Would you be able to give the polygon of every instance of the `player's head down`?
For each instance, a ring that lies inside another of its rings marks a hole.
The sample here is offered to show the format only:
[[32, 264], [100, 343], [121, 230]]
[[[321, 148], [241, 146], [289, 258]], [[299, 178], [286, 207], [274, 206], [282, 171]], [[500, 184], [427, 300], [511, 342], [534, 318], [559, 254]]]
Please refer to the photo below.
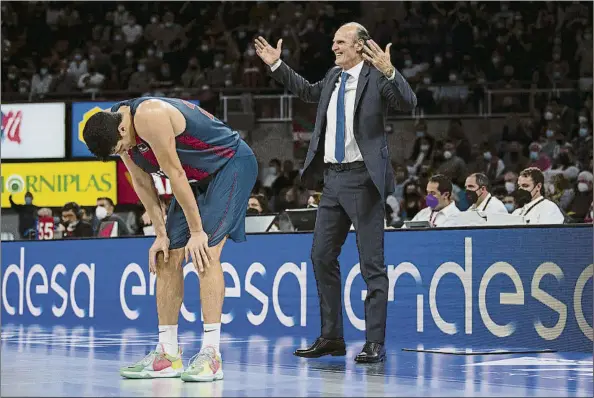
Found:
[[107, 160], [111, 156], [126, 151], [134, 146], [134, 139], [131, 130], [132, 126], [123, 113], [104, 111], [91, 115], [83, 130], [83, 137], [86, 144], [89, 149], [94, 155], [103, 160]]

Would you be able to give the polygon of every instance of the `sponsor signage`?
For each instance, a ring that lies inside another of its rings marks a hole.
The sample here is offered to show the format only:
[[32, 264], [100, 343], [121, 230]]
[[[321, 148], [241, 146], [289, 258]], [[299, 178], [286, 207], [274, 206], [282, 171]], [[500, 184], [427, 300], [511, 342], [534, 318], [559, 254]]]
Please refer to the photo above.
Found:
[[34, 197], [34, 203], [38, 206], [61, 207], [68, 202], [75, 202], [82, 206], [95, 206], [97, 197], [110, 197], [115, 203], [117, 199], [116, 168], [115, 162], [89, 161], [85, 162], [54, 162], [32, 163], [6, 163], [2, 165], [0, 181], [1, 191], [1, 202], [2, 208], [10, 207], [9, 194], [13, 195], [17, 203], [23, 202], [25, 192], [31, 192]]
[[32, 104], [1, 104], [1, 111], [2, 122], [1, 127], [1, 159], [32, 159], [65, 158], [65, 103], [50, 103]]
[[[508, 348], [592, 352], [592, 226], [574, 227], [442, 230], [385, 232], [385, 258], [389, 280], [386, 344], [411, 348], [423, 343], [425, 347]], [[116, 238], [74, 241], [2, 242], [2, 323], [97, 327], [106, 330], [136, 329], [153, 330], [157, 324], [155, 276], [149, 273], [147, 260], [152, 238]], [[288, 336], [317, 337], [320, 330], [319, 304], [314, 274], [309, 258], [312, 234], [275, 234], [251, 235], [243, 244], [227, 243], [222, 256], [226, 287], [222, 320], [225, 332], [235, 336], [258, 334], [270, 338]], [[359, 268], [355, 234], [350, 233], [340, 257], [345, 338], [363, 340], [365, 326], [364, 303], [367, 293]], [[179, 321], [181, 330], [196, 330], [201, 320], [197, 274], [192, 263], [183, 263], [185, 294]], [[580, 250], [569, 250], [578, 243]]]

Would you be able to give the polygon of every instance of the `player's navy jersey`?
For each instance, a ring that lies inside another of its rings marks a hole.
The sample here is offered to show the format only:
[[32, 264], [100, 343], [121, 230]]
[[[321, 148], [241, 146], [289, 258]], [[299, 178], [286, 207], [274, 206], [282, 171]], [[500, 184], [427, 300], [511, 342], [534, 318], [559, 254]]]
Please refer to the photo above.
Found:
[[[143, 102], [150, 99], [157, 99], [172, 105], [181, 112], [186, 121], [186, 130], [175, 138], [177, 153], [187, 177], [190, 182], [195, 182], [203, 180], [223, 167], [235, 154], [242, 140], [238, 133], [206, 111], [196, 105], [186, 101], [178, 99], [157, 97], [142, 97], [119, 102], [110, 109], [114, 113], [122, 106], [129, 106], [133, 118], [139, 105]], [[161, 169], [155, 155], [149, 145], [136, 135], [137, 145], [128, 152], [134, 163], [147, 173], [160, 175], [167, 177]]]

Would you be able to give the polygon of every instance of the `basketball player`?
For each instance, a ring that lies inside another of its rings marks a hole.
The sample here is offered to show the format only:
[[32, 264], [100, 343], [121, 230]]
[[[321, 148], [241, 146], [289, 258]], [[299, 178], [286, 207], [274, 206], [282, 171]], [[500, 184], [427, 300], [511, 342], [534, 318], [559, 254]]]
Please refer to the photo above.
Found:
[[[225, 289], [220, 254], [228, 236], [235, 242], [245, 241], [245, 214], [251, 191], [257, 178], [258, 168], [254, 154], [238, 133], [198, 106], [180, 99], [143, 97], [117, 103], [108, 111], [100, 112], [90, 117], [83, 130], [83, 137], [90, 151], [96, 156], [104, 160], [115, 154], [120, 156], [130, 172], [134, 188], [142, 202], [155, 228], [156, 238], [149, 252], [149, 270], [157, 276], [156, 296], [159, 325], [159, 342], [156, 349], [134, 365], [120, 369], [121, 376], [128, 378], [141, 378], [181, 377], [185, 381], [215, 381], [223, 378], [222, 363], [219, 347], [222, 308]], [[182, 265], [184, 259], [191, 258], [199, 274], [201, 307], [204, 320], [204, 331], [201, 351], [190, 361], [189, 367], [184, 371], [177, 337], [178, 317], [182, 302], [184, 285]], [[165, 222], [151, 174], [157, 174], [169, 178], [174, 195]]]

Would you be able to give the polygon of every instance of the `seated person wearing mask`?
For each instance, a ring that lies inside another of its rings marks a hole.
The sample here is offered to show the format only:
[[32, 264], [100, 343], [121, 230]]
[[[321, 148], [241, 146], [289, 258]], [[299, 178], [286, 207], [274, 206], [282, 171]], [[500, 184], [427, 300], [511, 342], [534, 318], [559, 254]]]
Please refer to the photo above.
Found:
[[76, 202], [69, 202], [64, 205], [61, 212], [62, 219], [57, 229], [58, 231], [62, 232], [62, 238], [67, 239], [72, 238], [93, 237], [93, 230], [90, 224], [82, 220], [82, 211]]
[[508, 211], [503, 203], [489, 192], [489, 179], [484, 173], [475, 173], [468, 176], [465, 182], [466, 197], [471, 207], [466, 211], [477, 211], [489, 214], [501, 213], [508, 214]]
[[113, 212], [115, 207], [113, 200], [110, 198], [102, 197], [97, 199], [96, 216], [99, 222], [98, 233], [98, 237], [121, 236], [131, 235], [130, 231], [124, 220]]
[[426, 189], [427, 194], [426, 201], [427, 207], [418, 212], [411, 221], [428, 221], [432, 227], [438, 227], [442, 226], [447, 218], [460, 213], [460, 212], [452, 198], [452, 191], [453, 187], [450, 179], [443, 175], [438, 174], [431, 177], [428, 181]]
[[556, 204], [543, 196], [544, 188], [544, 176], [541, 170], [535, 167], [529, 167], [521, 172], [518, 179], [518, 188], [514, 193], [516, 203], [518, 208], [511, 214], [516, 215], [523, 216], [527, 224], [563, 224], [565, 219], [564, 215]]

